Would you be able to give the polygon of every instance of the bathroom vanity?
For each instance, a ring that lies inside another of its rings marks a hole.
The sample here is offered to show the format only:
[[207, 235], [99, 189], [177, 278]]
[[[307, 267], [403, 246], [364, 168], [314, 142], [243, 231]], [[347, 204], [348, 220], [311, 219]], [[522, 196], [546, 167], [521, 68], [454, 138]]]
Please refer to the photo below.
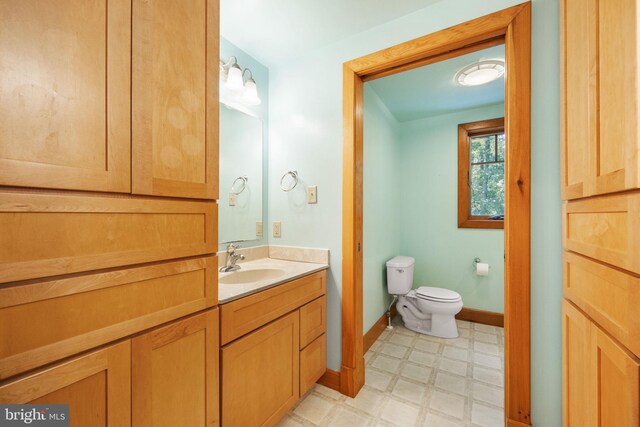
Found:
[[243, 263], [240, 271], [219, 274], [220, 318], [220, 373], [221, 425], [226, 426], [244, 426], [275, 425], [313, 385], [326, 372], [326, 268], [326, 264], [298, 262], [266, 258]]

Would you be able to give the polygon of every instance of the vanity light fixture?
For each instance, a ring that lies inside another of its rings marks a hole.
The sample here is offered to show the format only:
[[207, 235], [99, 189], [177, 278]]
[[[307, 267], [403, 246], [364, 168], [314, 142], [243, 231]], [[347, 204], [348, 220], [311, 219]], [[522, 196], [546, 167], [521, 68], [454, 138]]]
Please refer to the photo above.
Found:
[[[253, 78], [251, 70], [247, 68], [242, 70], [237, 61], [237, 57], [231, 56], [226, 64], [220, 60], [219, 72], [220, 70], [220, 101], [228, 105], [235, 104], [242, 104], [248, 106], [254, 106], [259, 105], [261, 101], [258, 95], [256, 82]], [[244, 77], [245, 72], [249, 72], [249, 77], [245, 82]]]
[[461, 86], [476, 86], [488, 83], [501, 77], [505, 71], [505, 64], [503, 60], [497, 59], [489, 59], [485, 60], [481, 60], [466, 66], [459, 70], [454, 77], [454, 81]]

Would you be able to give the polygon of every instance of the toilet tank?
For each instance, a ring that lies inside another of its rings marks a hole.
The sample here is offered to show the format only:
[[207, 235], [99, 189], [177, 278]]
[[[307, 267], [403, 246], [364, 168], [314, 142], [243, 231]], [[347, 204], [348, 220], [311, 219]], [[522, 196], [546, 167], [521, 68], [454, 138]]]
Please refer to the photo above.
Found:
[[414, 258], [405, 256], [398, 256], [386, 262], [387, 272], [387, 280], [388, 292], [393, 295], [405, 295], [412, 289], [414, 268], [415, 261]]

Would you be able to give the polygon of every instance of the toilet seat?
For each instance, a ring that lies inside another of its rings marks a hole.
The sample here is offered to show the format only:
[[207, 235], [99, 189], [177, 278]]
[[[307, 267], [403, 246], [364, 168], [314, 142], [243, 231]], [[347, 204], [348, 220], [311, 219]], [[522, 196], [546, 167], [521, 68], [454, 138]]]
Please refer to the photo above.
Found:
[[456, 292], [448, 289], [433, 287], [428, 287], [424, 286], [416, 289], [414, 294], [419, 298], [425, 300], [436, 302], [447, 303], [453, 303], [461, 301], [461, 296]]

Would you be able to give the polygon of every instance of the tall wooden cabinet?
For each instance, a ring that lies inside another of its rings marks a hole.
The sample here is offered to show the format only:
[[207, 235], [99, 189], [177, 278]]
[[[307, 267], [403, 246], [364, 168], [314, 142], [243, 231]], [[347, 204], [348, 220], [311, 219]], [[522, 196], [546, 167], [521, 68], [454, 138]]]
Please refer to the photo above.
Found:
[[562, 66], [562, 133], [561, 138], [562, 172], [564, 273], [563, 286], [563, 424], [568, 427], [596, 426], [637, 427], [640, 423], [640, 284], [640, 172], [639, 155], [640, 151], [638, 73], [638, 0], [563, 0], [561, 4]]
[[0, 0], [0, 403], [70, 403], [71, 426], [184, 425], [219, 425], [218, 367], [217, 234], [219, 0]]

